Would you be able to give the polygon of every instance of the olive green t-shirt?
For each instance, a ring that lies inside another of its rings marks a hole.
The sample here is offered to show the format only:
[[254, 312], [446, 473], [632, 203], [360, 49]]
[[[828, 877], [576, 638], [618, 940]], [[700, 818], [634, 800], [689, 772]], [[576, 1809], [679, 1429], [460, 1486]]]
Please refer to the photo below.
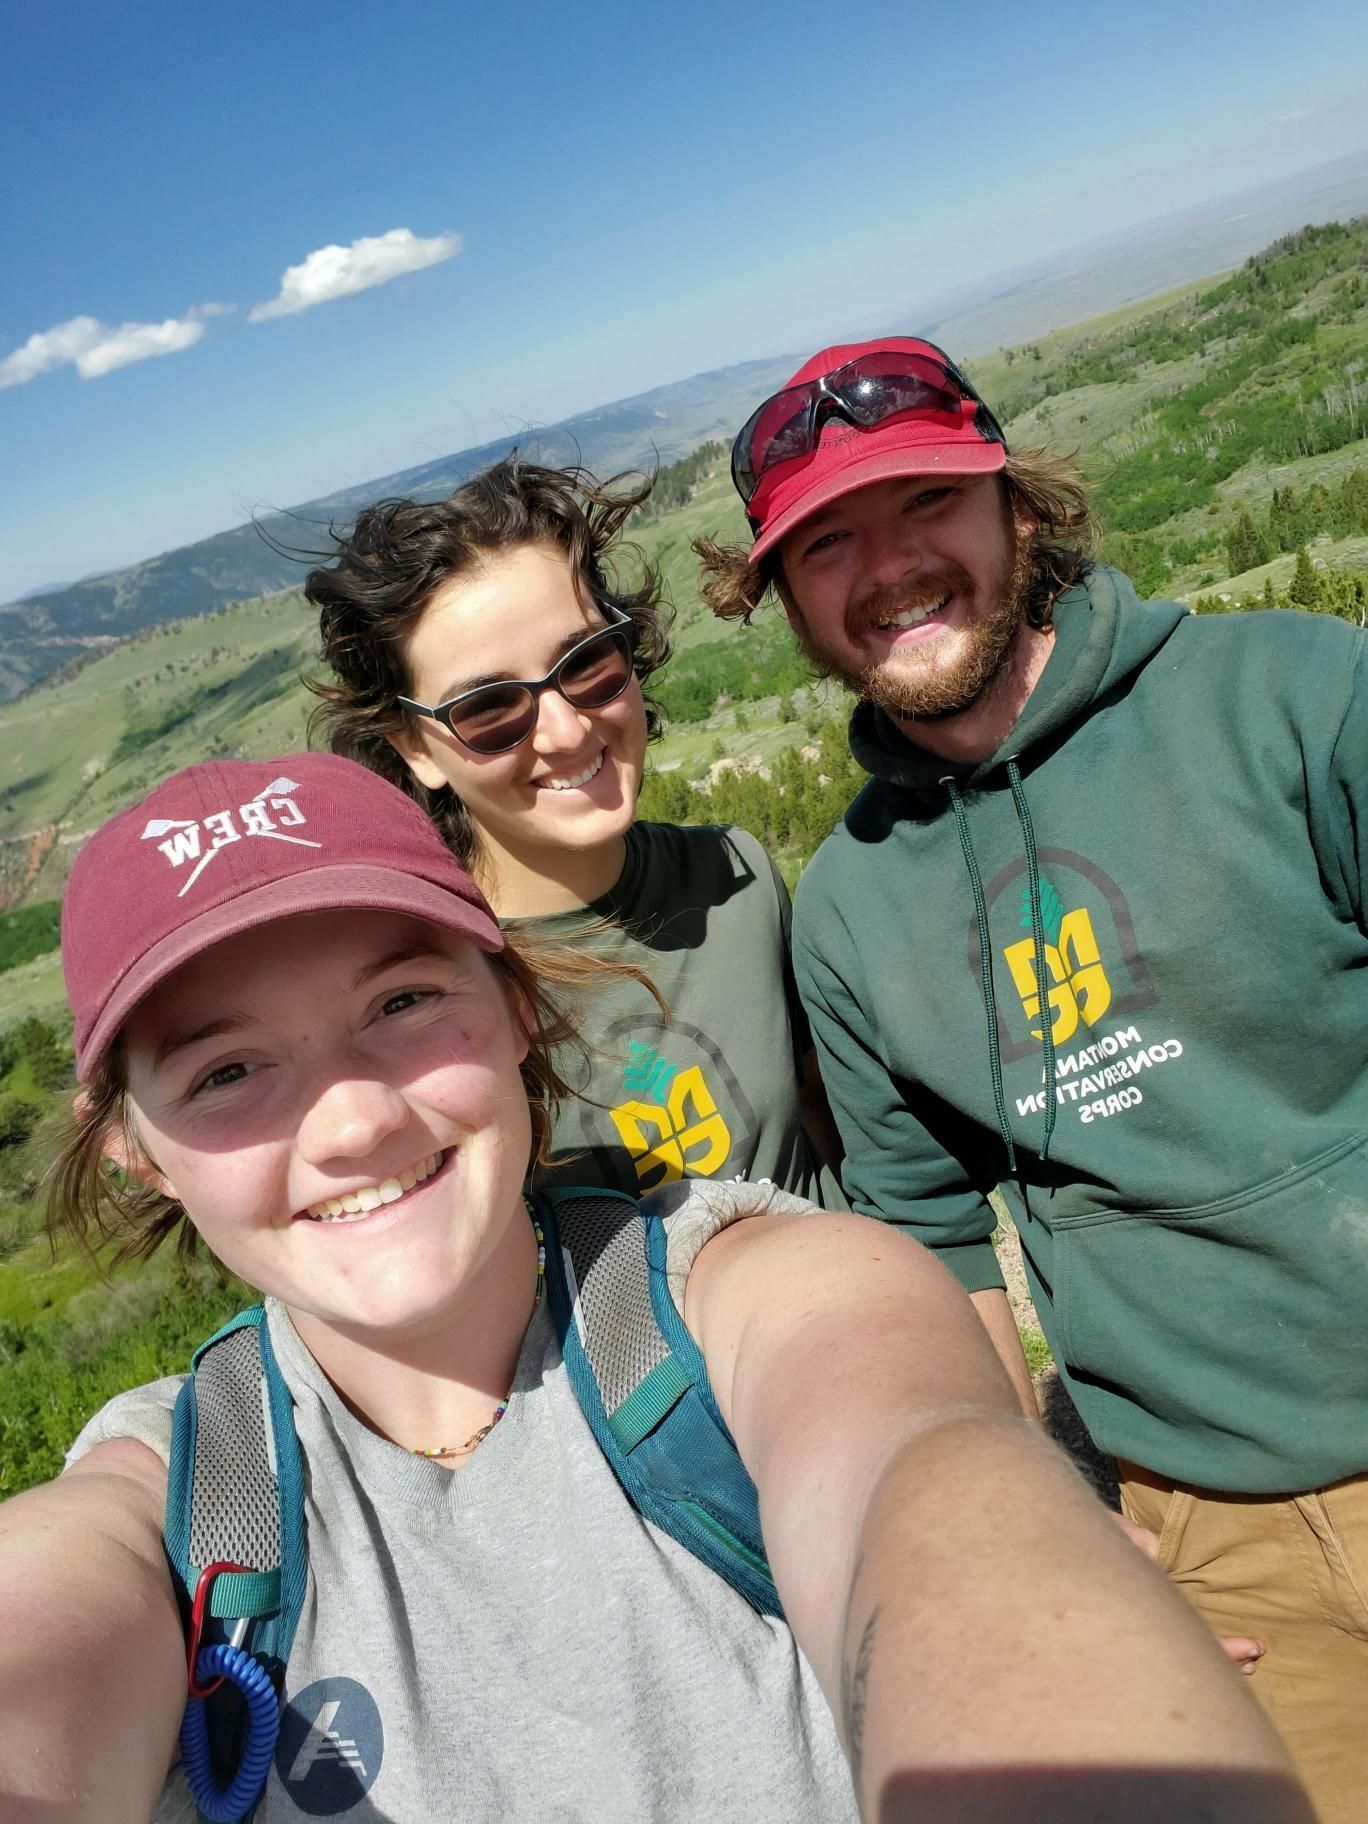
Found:
[[538, 1183], [607, 1185], [635, 1195], [685, 1176], [770, 1182], [827, 1207], [847, 1208], [833, 1175], [818, 1165], [799, 1118], [798, 1066], [810, 1042], [789, 963], [789, 895], [759, 841], [738, 827], [637, 824], [628, 833], [625, 866], [613, 890], [586, 909], [504, 923], [543, 941], [589, 942], [599, 954], [635, 963], [650, 976], [671, 1010], [668, 1023], [648, 990], [632, 980], [611, 979], [578, 1002], [588, 1056], [565, 1046], [556, 1060], [576, 1092], [556, 1113], [550, 1163], [535, 1176]]

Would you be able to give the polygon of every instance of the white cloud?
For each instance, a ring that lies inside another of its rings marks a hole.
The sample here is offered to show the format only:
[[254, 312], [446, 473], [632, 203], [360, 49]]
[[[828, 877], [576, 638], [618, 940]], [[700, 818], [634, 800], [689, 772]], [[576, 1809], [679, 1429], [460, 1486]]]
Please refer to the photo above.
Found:
[[181, 318], [168, 319], [159, 324], [129, 323], [111, 327], [90, 316], [81, 315], [34, 335], [0, 362], [0, 389], [20, 385], [42, 374], [72, 363], [83, 379], [96, 378], [137, 361], [177, 352], [196, 344], [204, 334], [203, 319], [227, 313], [233, 306], [212, 303], [192, 308]]
[[169, 319], [159, 324], [128, 323], [104, 332], [96, 344], [76, 358], [76, 368], [83, 378], [95, 378], [138, 361], [179, 351], [194, 345], [204, 334], [203, 323], [189, 315], [181, 319]]
[[329, 245], [311, 252], [302, 262], [285, 270], [277, 298], [256, 305], [248, 316], [253, 323], [304, 311], [319, 304], [389, 282], [396, 277], [444, 262], [461, 251], [462, 240], [459, 234], [447, 233], [427, 238], [416, 237], [408, 228], [396, 228], [376, 237], [362, 237], [349, 246]]
[[79, 316], [43, 332], [34, 333], [22, 346], [0, 361], [0, 388], [23, 384], [43, 373], [73, 361], [88, 351], [104, 332], [101, 324], [93, 317]]

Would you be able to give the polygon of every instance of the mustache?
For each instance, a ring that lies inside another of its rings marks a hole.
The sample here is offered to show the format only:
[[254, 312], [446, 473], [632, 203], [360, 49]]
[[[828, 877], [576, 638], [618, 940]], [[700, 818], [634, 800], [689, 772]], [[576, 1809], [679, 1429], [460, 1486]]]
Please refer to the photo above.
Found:
[[974, 591], [972, 580], [962, 566], [950, 565], [928, 574], [871, 590], [852, 603], [846, 617], [846, 634], [853, 637], [900, 614], [930, 608], [954, 592], [971, 599]]

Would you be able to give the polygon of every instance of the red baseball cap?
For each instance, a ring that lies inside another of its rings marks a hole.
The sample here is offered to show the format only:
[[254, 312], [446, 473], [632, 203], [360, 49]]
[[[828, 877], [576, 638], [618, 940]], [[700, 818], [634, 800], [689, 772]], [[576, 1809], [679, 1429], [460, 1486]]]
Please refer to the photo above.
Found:
[[[758, 561], [801, 522], [840, 497], [875, 482], [904, 476], [990, 473], [1002, 469], [1008, 451], [1000, 426], [961, 372], [938, 347], [920, 338], [892, 337], [825, 348], [802, 365], [781, 390], [781, 394], [834, 376], [851, 364], [890, 355], [906, 356], [934, 384], [937, 375], [959, 399], [952, 412], [906, 412], [864, 429], [833, 412], [820, 421], [815, 449], [799, 458], [777, 462], [760, 480], [746, 507], [755, 538], [749, 561]], [[738, 447], [772, 402], [766, 402], [748, 422], [737, 440]]]
[[503, 937], [488, 903], [419, 806], [396, 787], [354, 762], [336, 755], [300, 753], [269, 761], [215, 761], [186, 768], [100, 828], [79, 853], [63, 898], [61, 953], [66, 986], [75, 1018], [73, 1040], [79, 1081], [87, 1081], [137, 1003], [174, 970], [230, 936], [295, 914], [337, 909], [382, 910], [412, 915], [455, 932], [488, 953], [503, 948]]

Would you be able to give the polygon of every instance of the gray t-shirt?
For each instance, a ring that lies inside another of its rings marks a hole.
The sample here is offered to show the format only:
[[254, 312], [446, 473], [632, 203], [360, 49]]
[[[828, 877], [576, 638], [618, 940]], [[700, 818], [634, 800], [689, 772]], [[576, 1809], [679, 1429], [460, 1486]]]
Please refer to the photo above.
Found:
[[[270, 1337], [293, 1398], [305, 1465], [310, 1578], [287, 1672], [282, 1734], [257, 1824], [342, 1815], [352, 1824], [683, 1824], [706, 1818], [760, 1824], [844, 1824], [857, 1816], [845, 1761], [820, 1687], [784, 1623], [760, 1616], [717, 1576], [634, 1511], [602, 1456], [572, 1393], [544, 1301], [527, 1331], [507, 1414], [462, 1470], [451, 1472], [382, 1440], [350, 1414], [304, 1346], [282, 1306], [268, 1302]], [[68, 1461], [111, 1436], [136, 1436], [166, 1458], [179, 1376], [114, 1399], [82, 1430]], [[181, 1775], [173, 1771], [156, 1814], [157, 1824], [188, 1824], [195, 1814]]]
[[605, 1185], [635, 1196], [684, 1177], [769, 1181], [829, 1208], [847, 1208], [836, 1178], [818, 1164], [801, 1124], [798, 1097], [798, 1062], [811, 1044], [789, 962], [789, 894], [757, 838], [737, 827], [638, 823], [629, 830], [623, 872], [611, 892], [583, 910], [504, 923], [543, 941], [589, 944], [603, 955], [637, 964], [650, 976], [671, 1009], [668, 1024], [648, 990], [631, 981], [604, 984], [578, 1005], [592, 1049], [587, 1060], [565, 1048], [557, 1060], [578, 1095], [556, 1111], [551, 1163], [536, 1175], [538, 1184]]

